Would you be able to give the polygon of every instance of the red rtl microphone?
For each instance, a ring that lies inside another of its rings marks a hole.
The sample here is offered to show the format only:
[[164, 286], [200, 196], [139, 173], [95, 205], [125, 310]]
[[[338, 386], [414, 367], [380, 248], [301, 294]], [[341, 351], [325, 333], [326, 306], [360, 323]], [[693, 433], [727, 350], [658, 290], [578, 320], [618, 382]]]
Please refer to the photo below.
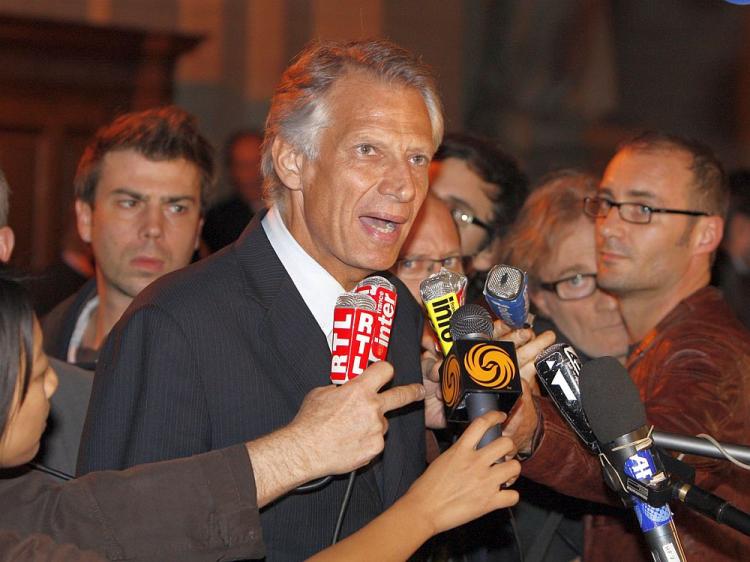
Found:
[[386, 360], [387, 353], [396, 311], [397, 295], [395, 286], [383, 276], [371, 276], [361, 281], [355, 288], [355, 292], [369, 295], [374, 299], [376, 306], [376, 313], [370, 359], [373, 362]]
[[331, 371], [331, 382], [335, 384], [342, 384], [362, 374], [369, 362], [376, 319], [376, 304], [374, 299], [367, 294], [352, 292], [348, 292], [338, 296], [334, 312]]

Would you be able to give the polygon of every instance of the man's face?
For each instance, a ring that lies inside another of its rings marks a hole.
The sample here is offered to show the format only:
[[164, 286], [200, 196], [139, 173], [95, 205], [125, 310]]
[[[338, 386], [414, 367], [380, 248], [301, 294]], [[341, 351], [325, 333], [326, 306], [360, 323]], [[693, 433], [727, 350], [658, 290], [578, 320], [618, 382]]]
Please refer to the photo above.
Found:
[[[484, 181], [478, 174], [471, 170], [465, 161], [457, 158], [448, 158], [432, 164], [432, 171], [431, 192], [444, 201], [453, 209], [458, 209], [468, 212], [486, 224], [491, 224], [493, 219], [493, 203], [490, 197], [497, 192], [498, 186]], [[475, 224], [459, 223], [462, 254], [471, 257], [484, 249], [487, 244], [488, 238], [487, 230]]]
[[245, 200], [249, 202], [262, 200], [262, 179], [260, 166], [261, 162], [261, 139], [253, 136], [242, 136], [232, 146], [231, 155], [230, 174], [234, 185]]
[[131, 299], [150, 283], [161, 276], [188, 264], [197, 245], [202, 223], [200, 212], [200, 176], [197, 166], [185, 160], [152, 161], [133, 150], [119, 150], [107, 154], [103, 159], [93, 207], [82, 201], [77, 201], [76, 208], [79, 232], [83, 240], [91, 243], [96, 262], [98, 287], [102, 296], [108, 291]]
[[[689, 244], [696, 218], [681, 215], [653, 213], [650, 224], [632, 224], [621, 219], [616, 208], [612, 208], [606, 218], [596, 220], [599, 282], [601, 286], [619, 295], [629, 294], [638, 291], [658, 291], [669, 290], [683, 277], [690, 259]], [[635, 202], [650, 206], [683, 210], [695, 210], [691, 199], [693, 175], [689, 167], [690, 159], [685, 153], [674, 151], [637, 152], [626, 149], [618, 153], [607, 166], [597, 196], [619, 202]]]
[[449, 208], [440, 200], [430, 196], [425, 201], [402, 248], [394, 271], [409, 289], [417, 301], [421, 302], [419, 284], [430, 274], [440, 270], [442, 261], [447, 269], [463, 273], [459, 235]]
[[[534, 292], [531, 297], [542, 313], [554, 321], [557, 326], [577, 348], [592, 357], [626, 355], [628, 346], [628, 336], [615, 298], [597, 288], [590, 296], [574, 300], [562, 300], [555, 291], [539, 290]], [[597, 273], [596, 264], [595, 233], [593, 221], [583, 216], [580, 220], [566, 228], [564, 233], [559, 238], [555, 249], [547, 259], [543, 261], [539, 270], [540, 280], [544, 283], [552, 283], [581, 274], [593, 274]], [[578, 282], [574, 278], [570, 283]]]
[[319, 151], [315, 160], [300, 156], [299, 184], [292, 187], [285, 211], [285, 221], [296, 241], [347, 289], [372, 271], [388, 269], [395, 261], [427, 191], [429, 162], [435, 149], [429, 116], [423, 100], [417, 90], [380, 82], [362, 73], [353, 72], [335, 82], [328, 94], [330, 122], [318, 135]]

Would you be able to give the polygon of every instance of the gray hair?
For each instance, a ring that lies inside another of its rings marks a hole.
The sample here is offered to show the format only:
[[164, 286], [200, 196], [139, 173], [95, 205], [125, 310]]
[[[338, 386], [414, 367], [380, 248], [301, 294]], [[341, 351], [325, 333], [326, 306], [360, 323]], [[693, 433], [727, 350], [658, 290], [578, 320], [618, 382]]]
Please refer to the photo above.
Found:
[[282, 138], [313, 160], [318, 157], [320, 131], [330, 123], [330, 110], [326, 95], [334, 83], [349, 72], [357, 70], [364, 71], [389, 84], [393, 83], [416, 89], [422, 96], [430, 118], [434, 147], [438, 147], [442, 139], [444, 126], [441, 102], [433, 76], [429, 69], [410, 52], [390, 42], [382, 40], [343, 42], [332, 41], [316, 42], [307, 46], [284, 72], [272, 99], [266, 123], [262, 154], [262, 170], [264, 178], [264, 195], [267, 200], [278, 202], [283, 194], [281, 181], [274, 169], [271, 151], [276, 136]]
[[8, 222], [9, 206], [9, 196], [10, 190], [9, 185], [1, 169], [0, 172], [0, 228], [7, 226]]

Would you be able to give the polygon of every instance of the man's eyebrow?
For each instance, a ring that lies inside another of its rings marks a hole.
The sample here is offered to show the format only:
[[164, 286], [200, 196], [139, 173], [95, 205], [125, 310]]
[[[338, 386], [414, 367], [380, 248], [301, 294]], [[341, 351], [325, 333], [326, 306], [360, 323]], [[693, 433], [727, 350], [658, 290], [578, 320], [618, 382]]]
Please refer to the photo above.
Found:
[[165, 203], [174, 203], [184, 201], [196, 202], [196, 197], [188, 195], [178, 195], [174, 196], [169, 196], [161, 198], [161, 201]]
[[453, 196], [446, 197], [448, 203], [454, 206], [463, 210], [467, 210], [473, 212], [476, 210], [466, 201], [460, 198]]
[[140, 201], [143, 201], [147, 199], [145, 195], [127, 188], [121, 187], [122, 188], [117, 188], [110, 192], [110, 195], [125, 195]]
[[[149, 196], [127, 188], [118, 188], [109, 193], [112, 195], [124, 195], [140, 201], [148, 201]], [[165, 196], [160, 199], [161, 202], [169, 204], [184, 201], [196, 202], [197, 198], [192, 195], [173, 195], [171, 196]]]

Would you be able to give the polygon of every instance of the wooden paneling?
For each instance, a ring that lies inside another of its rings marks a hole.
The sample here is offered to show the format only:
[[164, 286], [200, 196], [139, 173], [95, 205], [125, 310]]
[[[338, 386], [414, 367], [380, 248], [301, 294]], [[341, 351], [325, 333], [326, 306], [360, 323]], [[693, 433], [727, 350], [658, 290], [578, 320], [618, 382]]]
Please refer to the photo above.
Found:
[[95, 130], [118, 113], [165, 104], [172, 100], [174, 70], [177, 56], [198, 44], [199, 37], [12, 17], [0, 17], [0, 164], [5, 172], [13, 192], [9, 222], [16, 233], [17, 247], [13, 262], [20, 267], [39, 271], [54, 261], [59, 252], [61, 235], [72, 200], [72, 179], [85, 143]]

